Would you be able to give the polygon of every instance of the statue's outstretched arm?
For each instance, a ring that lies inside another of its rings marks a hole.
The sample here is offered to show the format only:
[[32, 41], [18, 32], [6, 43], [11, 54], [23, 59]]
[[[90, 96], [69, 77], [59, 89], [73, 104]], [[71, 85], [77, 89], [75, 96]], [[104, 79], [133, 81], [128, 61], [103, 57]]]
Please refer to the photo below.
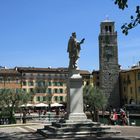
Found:
[[80, 44], [84, 43], [85, 38], [83, 38], [80, 42]]

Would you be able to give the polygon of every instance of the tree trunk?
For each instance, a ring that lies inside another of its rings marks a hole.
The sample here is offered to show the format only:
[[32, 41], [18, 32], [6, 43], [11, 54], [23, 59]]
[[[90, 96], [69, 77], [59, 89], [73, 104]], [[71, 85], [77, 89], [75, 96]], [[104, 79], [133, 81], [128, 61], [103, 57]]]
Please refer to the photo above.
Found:
[[99, 122], [99, 112], [97, 108], [96, 110], [96, 114], [95, 112], [96, 116], [96, 122]]
[[14, 108], [12, 107], [10, 108], [9, 109], [9, 123], [11, 124], [15, 124], [16, 123], [16, 119], [14, 115]]
[[94, 106], [94, 120], [95, 122], [99, 122], [99, 113], [98, 108], [97, 110]]

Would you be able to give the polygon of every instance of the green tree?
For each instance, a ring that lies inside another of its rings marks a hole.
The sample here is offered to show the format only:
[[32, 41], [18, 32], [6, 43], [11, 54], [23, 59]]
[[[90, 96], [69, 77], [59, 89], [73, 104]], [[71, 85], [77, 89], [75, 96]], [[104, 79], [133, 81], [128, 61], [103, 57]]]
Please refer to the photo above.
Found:
[[16, 123], [16, 121], [14, 115], [15, 110], [22, 104], [26, 104], [30, 99], [30, 94], [23, 92], [23, 90], [21, 89], [0, 89], [0, 106], [2, 110], [1, 115], [3, 115], [3, 117], [9, 117], [9, 123]]
[[98, 115], [99, 110], [103, 110], [106, 106], [107, 104], [107, 100], [106, 96], [102, 93], [100, 89], [91, 85], [87, 85], [89, 86], [85, 86], [83, 90], [84, 100], [84, 105], [87, 111], [89, 111], [91, 115], [93, 121], [94, 121], [98, 122], [99, 120], [99, 113]]
[[[129, 30], [135, 27], [140, 24], [140, 6], [138, 5], [137, 4], [135, 13], [136, 15], [135, 16], [131, 15], [130, 18], [130, 22], [128, 23], [124, 23], [121, 28], [123, 33], [126, 35], [127, 35]], [[118, 4], [119, 9], [124, 10], [126, 8], [128, 8], [128, 0], [114, 0], [114, 2], [117, 6]]]

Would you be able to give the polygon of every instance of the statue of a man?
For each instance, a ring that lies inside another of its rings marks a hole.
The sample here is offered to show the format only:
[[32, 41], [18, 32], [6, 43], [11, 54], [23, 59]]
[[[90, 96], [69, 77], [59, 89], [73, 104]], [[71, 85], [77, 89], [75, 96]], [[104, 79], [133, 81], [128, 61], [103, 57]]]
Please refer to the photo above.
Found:
[[85, 42], [83, 41], [86, 39], [83, 38], [79, 43], [76, 39], [76, 33], [74, 32], [73, 32], [71, 37], [70, 35], [70, 38], [68, 42], [68, 47], [67, 51], [69, 54], [69, 60], [70, 58], [69, 64], [69, 68], [74, 69], [78, 68], [77, 67], [77, 61], [80, 56], [80, 52], [81, 48], [80, 45]]

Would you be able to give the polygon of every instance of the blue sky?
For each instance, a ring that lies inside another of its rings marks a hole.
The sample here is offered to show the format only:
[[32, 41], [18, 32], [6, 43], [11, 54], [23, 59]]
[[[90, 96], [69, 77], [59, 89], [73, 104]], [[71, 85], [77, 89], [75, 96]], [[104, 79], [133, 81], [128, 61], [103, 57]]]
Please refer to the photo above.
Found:
[[118, 32], [118, 43], [119, 63], [123, 68], [127, 68], [140, 60], [140, 26], [130, 31], [128, 36], [123, 35], [121, 32], [121, 25], [129, 20], [131, 14], [135, 15], [135, 6], [140, 4], [140, 0], [129, 0], [129, 7], [124, 11], [119, 10], [115, 4], [114, 6], [113, 0], [0, 0], [0, 47], [1, 51], [0, 56], [0, 65], [5, 66], [12, 68], [16, 66], [44, 67], [48, 67], [50, 66], [54, 68], [59, 67], [67, 67], [69, 62], [68, 57], [67, 48], [68, 40], [72, 32], [77, 32], [77, 39], [80, 40], [84, 37], [85, 41], [82, 47], [80, 58], [78, 64], [81, 69], [89, 70], [90, 71], [99, 69], [99, 57], [98, 38], [100, 30], [100, 22], [104, 20], [108, 14], [109, 19], [115, 22], [116, 31]]

